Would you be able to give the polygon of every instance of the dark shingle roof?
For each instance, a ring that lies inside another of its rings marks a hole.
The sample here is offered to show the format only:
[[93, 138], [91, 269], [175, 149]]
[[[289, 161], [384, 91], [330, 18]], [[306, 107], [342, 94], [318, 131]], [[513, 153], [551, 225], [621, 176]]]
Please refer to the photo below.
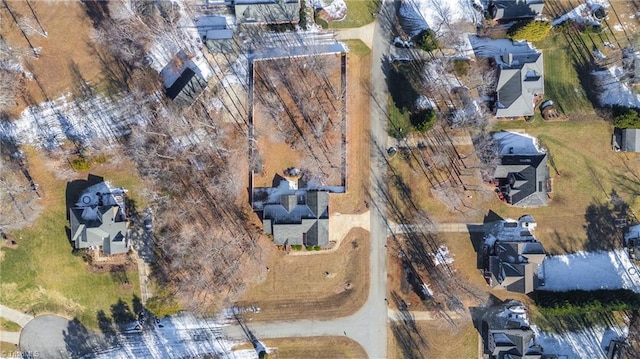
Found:
[[265, 233], [273, 235], [274, 243], [278, 245], [284, 245], [288, 244], [293, 245], [312, 245], [325, 246], [329, 244], [328, 235], [328, 192], [322, 191], [308, 191], [301, 199], [300, 204], [296, 195], [284, 195], [280, 197], [280, 203], [263, 205], [263, 226]]
[[543, 153], [535, 155], [503, 155], [501, 158], [501, 164], [497, 166], [494, 177], [499, 181], [501, 189], [507, 198], [509, 203], [513, 205], [525, 207], [534, 207], [547, 205], [547, 179], [549, 176], [547, 164], [547, 153]]
[[171, 99], [184, 104], [189, 104], [206, 88], [207, 82], [200, 76], [195, 73], [192, 69], [187, 67], [180, 76], [170, 87], [166, 89], [166, 95]]

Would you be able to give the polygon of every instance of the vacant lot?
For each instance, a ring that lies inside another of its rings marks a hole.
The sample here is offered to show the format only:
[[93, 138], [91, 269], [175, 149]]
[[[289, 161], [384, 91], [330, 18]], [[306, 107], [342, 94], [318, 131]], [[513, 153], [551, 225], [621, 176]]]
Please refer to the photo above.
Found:
[[[304, 338], [285, 338], [264, 340], [263, 343], [267, 348], [273, 348], [269, 355], [270, 358], [287, 359], [307, 358], [312, 359], [336, 358], [353, 359], [367, 358], [365, 350], [356, 342], [345, 337], [306, 337]], [[237, 348], [242, 349], [252, 348], [251, 344], [246, 344]]]
[[255, 176], [255, 187], [270, 187], [275, 175], [290, 167], [300, 168], [305, 174], [304, 180], [326, 185], [344, 185], [345, 150], [346, 128], [344, 98], [346, 94], [341, 73], [341, 54], [283, 59], [263, 60], [254, 62], [254, 124], [258, 150], [261, 160], [261, 170]]
[[439, 321], [421, 321], [408, 324], [397, 321], [391, 322], [388, 336], [389, 340], [389, 359], [411, 358], [422, 359], [447, 359], [451, 358], [462, 359], [473, 359], [478, 358], [478, 333], [470, 321], [456, 321], [452, 324]]
[[368, 264], [369, 246], [369, 232], [359, 228], [354, 228], [347, 234], [337, 251], [304, 256], [289, 256], [282, 252], [278, 252], [273, 256], [265, 282], [251, 289], [239, 305], [256, 304], [262, 308], [259, 314], [249, 314], [247, 318], [261, 321], [328, 318], [351, 314], [363, 305], [368, 295], [369, 268]]
[[[81, 257], [72, 254], [72, 248], [65, 230], [68, 225], [66, 218], [65, 195], [66, 181], [56, 177], [63, 173], [69, 173], [69, 167], [62, 161], [57, 168], [50, 168], [48, 164], [57, 162], [45, 157], [34, 150], [29, 150], [27, 156], [32, 177], [40, 186], [41, 199], [44, 209], [42, 214], [31, 227], [10, 233], [19, 241], [16, 249], [3, 248], [4, 259], [0, 264], [1, 303], [18, 310], [29, 311], [33, 314], [51, 312], [78, 318], [86, 327], [97, 328], [97, 313], [100, 309], [109, 315], [113, 310], [120, 311], [126, 306], [131, 310], [140, 292], [138, 276], [136, 270], [101, 273], [89, 273], [86, 264]], [[110, 165], [108, 162], [93, 168], [91, 173], [103, 176], [115, 185], [127, 188], [135, 200], [137, 191], [141, 188], [139, 180], [132, 172], [133, 168], [130, 163], [122, 162]], [[77, 173], [77, 179], [86, 179], [88, 172]], [[114, 307], [121, 299], [125, 303]]]
[[[34, 75], [35, 81], [27, 81], [26, 100], [20, 100], [20, 106], [15, 110], [16, 114], [27, 105], [58, 97], [68, 93], [81, 81], [86, 81], [95, 85], [101, 80], [102, 65], [91, 44], [90, 35], [92, 28], [92, 22], [86, 15], [85, 7], [81, 2], [65, 1], [28, 1], [33, 9], [33, 14], [25, 0], [15, 0], [6, 2], [8, 7], [22, 25], [26, 34], [26, 38], [17, 26], [6, 7], [0, 7], [0, 32], [5, 40], [14, 47], [23, 50], [25, 68]], [[27, 37], [33, 46], [41, 49], [39, 58], [33, 58]], [[36, 17], [47, 33], [46, 38], [39, 34], [42, 30], [36, 21]]]

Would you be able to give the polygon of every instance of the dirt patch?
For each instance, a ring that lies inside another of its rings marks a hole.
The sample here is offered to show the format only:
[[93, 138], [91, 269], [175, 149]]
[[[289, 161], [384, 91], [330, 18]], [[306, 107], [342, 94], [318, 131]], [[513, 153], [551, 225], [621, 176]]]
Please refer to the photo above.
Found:
[[334, 252], [324, 253], [308, 256], [290, 256], [280, 251], [273, 256], [265, 282], [251, 289], [239, 306], [256, 304], [262, 309], [258, 314], [247, 314], [247, 320], [271, 321], [275, 320], [315, 319], [343, 316], [352, 314], [363, 305], [367, 298], [369, 285], [369, 232], [359, 228], [354, 228], [348, 234], [339, 248]]
[[290, 167], [300, 168], [305, 174], [303, 180], [317, 182], [324, 185], [344, 186], [346, 120], [344, 114], [344, 89], [341, 67], [342, 55], [331, 55], [254, 61], [254, 114], [253, 120], [259, 160], [254, 161], [255, 170], [254, 187], [271, 187], [275, 176]]
[[[7, 8], [0, 8], [0, 32], [5, 40], [14, 47], [22, 49], [24, 54], [23, 63], [26, 70], [32, 73], [35, 80], [27, 81], [25, 96], [19, 101], [19, 105], [14, 111], [13, 115], [17, 115], [25, 106], [56, 98], [68, 93], [82, 80], [96, 85], [102, 79], [101, 72], [102, 66], [91, 45], [90, 34], [92, 30], [92, 22], [86, 15], [85, 8], [81, 2], [63, 1], [27, 1], [19, 0], [6, 3], [19, 21], [27, 21], [35, 30], [26, 25], [22, 26], [26, 34], [26, 38], [17, 26]], [[27, 38], [35, 48], [39, 49], [39, 59], [33, 56]], [[37, 33], [42, 30], [35, 20], [36, 17], [47, 34], [46, 38]], [[33, 8], [33, 14], [28, 5]]]

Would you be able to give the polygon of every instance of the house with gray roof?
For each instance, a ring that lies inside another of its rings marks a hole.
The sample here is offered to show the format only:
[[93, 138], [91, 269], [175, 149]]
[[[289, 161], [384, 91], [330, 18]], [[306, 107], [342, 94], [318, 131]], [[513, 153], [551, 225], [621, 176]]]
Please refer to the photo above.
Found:
[[490, 223], [485, 225], [485, 258], [483, 258], [485, 278], [491, 287], [526, 294], [531, 293], [541, 285], [538, 275], [538, 268], [546, 257], [546, 253], [541, 243], [537, 242], [533, 234], [536, 224], [532, 216], [524, 215], [516, 221], [509, 219]]
[[71, 239], [76, 249], [95, 247], [101, 247], [104, 254], [111, 255], [125, 253], [129, 250], [130, 240], [128, 231], [129, 223], [126, 215], [125, 198], [126, 190], [121, 188], [113, 188], [106, 182], [101, 182], [86, 189], [81, 195], [77, 203], [69, 209], [71, 233]]
[[237, 23], [273, 24], [298, 23], [300, 18], [300, 0], [234, 0], [233, 2]]
[[496, 182], [500, 199], [511, 205], [522, 207], [535, 207], [546, 206], [548, 202], [548, 183], [550, 176], [547, 164], [547, 153], [538, 147], [537, 140], [531, 136], [513, 132], [500, 132], [492, 134], [498, 145], [500, 157], [499, 162], [494, 173], [494, 181]]
[[298, 245], [326, 247], [329, 243], [329, 196], [327, 191], [299, 191], [295, 193], [281, 195], [278, 203], [265, 204], [262, 208], [263, 229], [266, 234], [272, 235], [275, 245]]
[[208, 49], [210, 53], [230, 53], [233, 49], [233, 30], [228, 28], [226, 18], [221, 16], [203, 16], [196, 19], [195, 24], [201, 39]]
[[640, 152], [640, 129], [623, 129], [621, 132], [621, 146], [622, 151], [629, 152]]
[[534, 18], [542, 13], [544, 6], [544, 0], [495, 0], [490, 1], [487, 9], [488, 13], [492, 19], [505, 21], [527, 19]]
[[499, 359], [551, 359], [558, 357], [554, 354], [544, 354], [544, 348], [536, 343], [535, 333], [532, 329], [529, 321], [526, 307], [520, 302], [515, 300], [509, 300], [501, 306], [488, 309], [483, 318], [482, 317], [481, 329], [484, 342], [484, 351], [490, 358]]
[[530, 52], [516, 53], [507, 53], [502, 55], [499, 62], [499, 74], [496, 92], [496, 117], [510, 117], [533, 116], [535, 111], [535, 100], [544, 93], [544, 74], [543, 55], [532, 48]]

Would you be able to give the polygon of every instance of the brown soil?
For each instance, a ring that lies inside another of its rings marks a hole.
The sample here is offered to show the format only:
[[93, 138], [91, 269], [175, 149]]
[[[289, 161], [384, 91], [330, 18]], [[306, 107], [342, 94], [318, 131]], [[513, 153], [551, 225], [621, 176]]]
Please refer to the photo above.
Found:
[[345, 316], [353, 313], [363, 305], [367, 298], [369, 285], [368, 281], [369, 275], [369, 232], [359, 228], [353, 228], [335, 252], [322, 252], [308, 256], [290, 256], [281, 251], [273, 255], [265, 282], [251, 289], [239, 305], [258, 305], [262, 310], [257, 314], [247, 314], [247, 320], [251, 319], [260, 321], [306, 319], [314, 319]]

